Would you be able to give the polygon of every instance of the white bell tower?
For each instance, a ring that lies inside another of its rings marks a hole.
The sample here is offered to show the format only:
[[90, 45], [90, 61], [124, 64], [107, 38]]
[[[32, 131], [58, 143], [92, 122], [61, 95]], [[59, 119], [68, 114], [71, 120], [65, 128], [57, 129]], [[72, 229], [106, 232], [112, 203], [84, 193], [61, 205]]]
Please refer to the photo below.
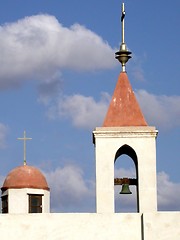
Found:
[[[102, 127], [96, 128], [93, 132], [93, 141], [95, 145], [96, 167], [96, 211], [99, 213], [114, 213], [115, 206], [114, 201], [114, 184], [118, 184], [122, 185], [126, 182], [130, 185], [136, 185], [137, 193], [137, 206], [138, 212], [152, 212], [157, 211], [157, 199], [156, 176], [156, 141], [157, 131], [154, 127], [148, 126], [137, 101], [128, 78], [125, 67], [126, 63], [131, 57], [131, 52], [128, 51], [124, 40], [124, 21], [125, 15], [124, 4], [122, 4], [122, 15], [121, 19], [122, 25], [122, 41], [119, 52], [116, 53], [116, 57], [122, 65], [122, 71], [119, 76], [107, 113]], [[136, 179], [127, 179], [125, 175], [120, 177], [122, 178], [114, 179], [114, 164], [117, 158], [123, 154], [126, 154], [131, 158], [135, 165], [136, 173]]]

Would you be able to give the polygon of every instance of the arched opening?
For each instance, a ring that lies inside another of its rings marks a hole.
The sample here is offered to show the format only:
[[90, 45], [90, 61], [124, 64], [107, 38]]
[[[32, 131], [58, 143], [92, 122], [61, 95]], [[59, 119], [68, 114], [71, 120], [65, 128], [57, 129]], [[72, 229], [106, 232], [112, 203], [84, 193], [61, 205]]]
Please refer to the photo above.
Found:
[[[139, 212], [138, 201], [138, 165], [137, 156], [135, 152], [131, 147], [127, 145], [123, 145], [123, 146], [119, 148], [115, 155], [114, 164], [114, 168], [115, 188], [114, 192], [115, 204], [115, 212]], [[122, 193], [122, 187], [126, 182], [128, 183], [130, 191], [133, 194], [120, 194], [121, 191]]]

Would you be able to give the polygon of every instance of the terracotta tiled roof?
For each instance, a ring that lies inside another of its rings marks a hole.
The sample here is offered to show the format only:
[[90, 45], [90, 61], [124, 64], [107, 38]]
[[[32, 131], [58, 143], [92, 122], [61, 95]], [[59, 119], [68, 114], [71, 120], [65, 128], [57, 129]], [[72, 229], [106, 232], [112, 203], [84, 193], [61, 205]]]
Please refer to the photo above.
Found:
[[17, 167], [10, 172], [7, 176], [5, 180], [1, 189], [3, 190], [15, 188], [31, 188], [40, 189], [49, 190], [46, 179], [45, 178], [41, 172], [36, 168], [31, 166], [23, 165], [25, 166], [21, 166]]
[[133, 91], [127, 75], [126, 72], [121, 72], [118, 79], [108, 110], [106, 116], [104, 120], [103, 127], [110, 127], [131, 126], [147, 126], [146, 120], [145, 119], [142, 113], [139, 105], [136, 99], [135, 95]]

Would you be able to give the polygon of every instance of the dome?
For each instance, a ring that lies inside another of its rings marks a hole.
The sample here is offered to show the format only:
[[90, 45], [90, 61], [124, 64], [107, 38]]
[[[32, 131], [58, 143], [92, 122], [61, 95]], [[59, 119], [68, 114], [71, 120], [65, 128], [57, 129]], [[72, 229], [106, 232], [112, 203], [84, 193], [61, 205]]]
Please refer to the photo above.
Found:
[[44, 176], [37, 168], [31, 166], [23, 165], [25, 166], [21, 166], [17, 167], [10, 172], [7, 176], [5, 180], [1, 189], [3, 191], [4, 191], [11, 188], [11, 189], [14, 188], [18, 189], [19, 188], [31, 188], [40, 189], [49, 190], [49, 188], [46, 180]]

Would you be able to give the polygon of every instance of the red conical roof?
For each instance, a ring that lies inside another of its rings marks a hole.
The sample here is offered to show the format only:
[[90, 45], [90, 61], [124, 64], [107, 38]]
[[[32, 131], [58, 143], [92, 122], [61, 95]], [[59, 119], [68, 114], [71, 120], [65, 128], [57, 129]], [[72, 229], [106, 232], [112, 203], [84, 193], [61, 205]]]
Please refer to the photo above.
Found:
[[31, 188], [40, 189], [49, 190], [49, 188], [46, 180], [44, 176], [37, 168], [31, 166], [23, 165], [25, 166], [21, 166], [17, 167], [10, 172], [7, 176], [5, 180], [1, 189], [3, 191], [7, 189], [14, 188]]
[[109, 107], [106, 116], [104, 120], [103, 127], [112, 127], [131, 126], [147, 126], [147, 125], [146, 121], [142, 113], [133, 91], [127, 75], [126, 72], [121, 72], [118, 79]]

